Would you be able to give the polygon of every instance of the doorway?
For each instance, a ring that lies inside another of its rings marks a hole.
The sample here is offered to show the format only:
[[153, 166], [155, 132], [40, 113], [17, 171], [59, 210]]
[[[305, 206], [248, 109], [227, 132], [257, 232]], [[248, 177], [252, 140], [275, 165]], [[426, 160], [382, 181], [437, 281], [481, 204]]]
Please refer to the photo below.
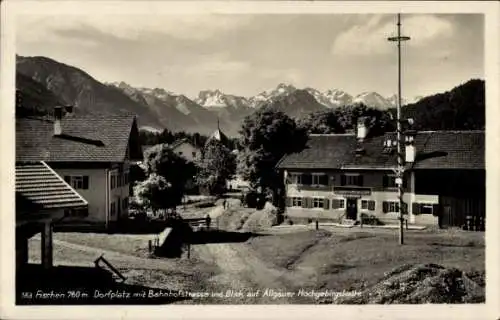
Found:
[[357, 198], [347, 198], [346, 205], [346, 219], [357, 220], [357, 214], [358, 210], [357, 205]]

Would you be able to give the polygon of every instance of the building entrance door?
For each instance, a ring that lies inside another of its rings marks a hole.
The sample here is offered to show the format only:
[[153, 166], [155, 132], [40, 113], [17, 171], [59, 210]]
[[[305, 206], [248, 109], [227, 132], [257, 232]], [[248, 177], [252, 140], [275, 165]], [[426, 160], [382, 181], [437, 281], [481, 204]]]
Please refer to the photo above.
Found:
[[356, 220], [357, 218], [357, 214], [358, 210], [357, 205], [357, 198], [347, 198], [346, 207], [346, 219]]

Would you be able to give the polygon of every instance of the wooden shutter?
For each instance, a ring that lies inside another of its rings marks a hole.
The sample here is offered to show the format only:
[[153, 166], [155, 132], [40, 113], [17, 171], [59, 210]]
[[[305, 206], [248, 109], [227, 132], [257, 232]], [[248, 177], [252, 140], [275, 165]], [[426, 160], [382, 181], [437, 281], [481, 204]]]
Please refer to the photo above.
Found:
[[358, 178], [358, 186], [363, 186], [363, 175], [359, 175]]
[[403, 208], [402, 212], [403, 214], [407, 214], [408, 212], [408, 203], [404, 202], [402, 204], [402, 210]]
[[302, 184], [307, 185], [311, 185], [312, 183], [312, 175], [310, 174], [302, 174]]
[[346, 177], [345, 175], [341, 175], [341, 186], [345, 186], [346, 184]]
[[326, 210], [330, 209], [329, 208], [329, 200], [330, 199], [326, 198], [324, 200], [323, 208]]
[[339, 207], [339, 201], [336, 199], [332, 199], [332, 206], [331, 204], [332, 209], [338, 209]]
[[368, 209], [372, 211], [376, 210], [375, 209], [375, 201], [373, 200], [369, 200], [368, 203]]
[[83, 189], [89, 189], [89, 176], [83, 176]]
[[413, 214], [420, 214], [420, 207], [419, 203], [413, 203], [412, 206], [412, 210]]
[[306, 197], [307, 204], [307, 208], [312, 208], [313, 206], [313, 199], [309, 197], [307, 199]]
[[287, 207], [291, 207], [292, 203], [292, 199], [291, 197], [287, 197], [286, 200], [286, 205]]
[[383, 187], [386, 188], [388, 187], [388, 177], [389, 176], [385, 175], [383, 177]]
[[439, 208], [440, 210], [439, 204], [433, 204], [433, 214], [434, 216], [438, 216], [439, 214]]
[[388, 209], [389, 205], [388, 202], [384, 201], [383, 202], [383, 213], [387, 213], [389, 209], [389, 207]]
[[303, 197], [302, 200], [301, 207], [304, 208], [308, 208], [307, 198]]
[[321, 175], [320, 178], [320, 184], [323, 185], [328, 185], [328, 175]]

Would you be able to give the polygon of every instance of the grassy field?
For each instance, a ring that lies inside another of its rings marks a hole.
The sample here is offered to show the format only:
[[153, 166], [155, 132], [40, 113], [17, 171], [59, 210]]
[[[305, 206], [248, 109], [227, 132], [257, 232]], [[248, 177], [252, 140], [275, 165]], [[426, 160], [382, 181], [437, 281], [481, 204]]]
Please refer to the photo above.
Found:
[[[208, 242], [195, 245], [189, 260], [184, 252], [182, 257], [173, 259], [148, 258], [147, 241], [153, 235], [136, 235], [85, 233], [54, 233], [54, 260], [56, 264], [72, 264], [92, 266], [94, 260], [103, 253], [108, 261], [124, 273], [131, 283], [150, 287], [180, 290], [229, 290], [233, 284], [240, 283], [241, 288], [270, 288], [292, 290], [361, 290], [380, 282], [384, 275], [395, 268], [410, 264], [433, 264], [457, 268], [470, 274], [474, 280], [484, 281], [485, 261], [484, 233], [454, 230], [446, 231], [406, 231], [405, 236], [405, 245], [399, 246], [397, 230], [326, 227], [317, 231], [306, 226], [284, 226], [265, 230], [243, 242]], [[38, 236], [30, 239], [30, 261], [39, 263], [40, 251], [40, 241]], [[244, 299], [238, 301], [219, 299], [213, 303], [246, 303]], [[255, 303], [273, 303], [271, 300], [257, 299]], [[185, 303], [209, 303], [199, 300]]]
[[346, 229], [336, 228], [331, 231], [319, 230], [312, 230], [293, 233], [252, 238], [248, 244], [263, 260], [281, 268], [285, 268], [291, 272], [302, 273], [303, 277], [297, 277], [296, 287], [323, 288], [339, 290], [355, 290], [374, 283], [381, 279], [385, 273], [396, 267], [406, 264], [421, 264], [432, 263], [442, 265], [446, 267], [455, 267], [467, 272], [485, 272], [485, 256], [484, 233], [457, 231], [429, 232], [413, 231], [406, 232], [405, 246], [399, 246], [396, 230], [376, 230]]

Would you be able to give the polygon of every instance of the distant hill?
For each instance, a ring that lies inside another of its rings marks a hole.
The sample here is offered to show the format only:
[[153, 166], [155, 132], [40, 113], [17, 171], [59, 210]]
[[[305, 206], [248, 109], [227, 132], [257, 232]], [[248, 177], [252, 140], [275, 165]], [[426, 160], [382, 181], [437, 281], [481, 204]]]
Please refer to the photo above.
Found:
[[[198, 132], [202, 134], [211, 134], [217, 127], [218, 121], [223, 132], [231, 137], [237, 136], [243, 119], [257, 109], [264, 108], [279, 110], [296, 119], [304, 119], [307, 115], [328, 110], [351, 110], [343, 107], [354, 105], [365, 105], [370, 108], [395, 114], [395, 96], [384, 97], [375, 92], [367, 92], [353, 96], [339, 89], [331, 89], [321, 92], [313, 88], [300, 89], [290, 84], [280, 83], [276, 88], [272, 88], [250, 97], [245, 97], [224, 93], [220, 90], [204, 90], [194, 99], [159, 88], [137, 88], [123, 82], [101, 83], [82, 70], [45, 57], [28, 57], [16, 56], [17, 73], [16, 84], [17, 100], [16, 115], [50, 113], [54, 105], [74, 105], [76, 113], [117, 113], [122, 112], [133, 113], [138, 116], [139, 126], [147, 128], [151, 131], [161, 131], [165, 128], [172, 131]], [[433, 130], [446, 129], [484, 129], [484, 80], [472, 80], [447, 92], [411, 100], [419, 102], [407, 104], [403, 109], [405, 115], [412, 115], [419, 129]]]
[[[449, 91], [422, 98], [418, 102], [406, 105], [402, 108], [402, 112], [405, 117], [412, 117], [415, 121], [415, 127], [419, 130], [485, 130], [485, 80], [473, 79], [457, 86]], [[396, 113], [393, 108], [392, 112]]]

